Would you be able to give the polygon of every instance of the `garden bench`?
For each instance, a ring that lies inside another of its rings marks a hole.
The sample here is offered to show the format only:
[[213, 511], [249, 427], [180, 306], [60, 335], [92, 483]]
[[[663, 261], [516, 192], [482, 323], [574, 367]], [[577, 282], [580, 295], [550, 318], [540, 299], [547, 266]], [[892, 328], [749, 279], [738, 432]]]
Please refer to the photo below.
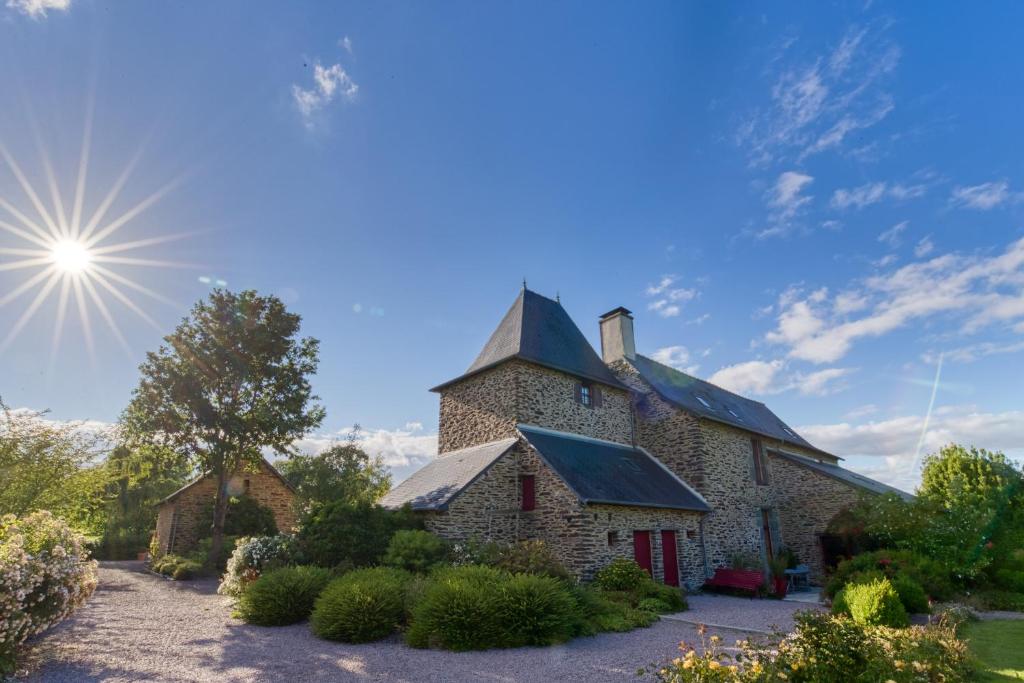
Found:
[[751, 591], [755, 596], [764, 584], [764, 575], [761, 571], [736, 569], [720, 567], [716, 569], [713, 577], [707, 580], [704, 585], [705, 587], [730, 588]]

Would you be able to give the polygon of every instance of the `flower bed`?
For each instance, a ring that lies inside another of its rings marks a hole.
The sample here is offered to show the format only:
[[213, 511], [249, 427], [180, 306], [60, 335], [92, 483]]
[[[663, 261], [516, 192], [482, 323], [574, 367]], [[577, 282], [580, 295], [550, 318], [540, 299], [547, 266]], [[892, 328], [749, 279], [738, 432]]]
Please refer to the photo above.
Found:
[[0, 674], [13, 671], [18, 647], [28, 638], [42, 632], [63, 620], [90, 597], [97, 585], [97, 564], [88, 559], [84, 537], [68, 527], [65, 522], [45, 510], [19, 518], [9, 514], [0, 518]]

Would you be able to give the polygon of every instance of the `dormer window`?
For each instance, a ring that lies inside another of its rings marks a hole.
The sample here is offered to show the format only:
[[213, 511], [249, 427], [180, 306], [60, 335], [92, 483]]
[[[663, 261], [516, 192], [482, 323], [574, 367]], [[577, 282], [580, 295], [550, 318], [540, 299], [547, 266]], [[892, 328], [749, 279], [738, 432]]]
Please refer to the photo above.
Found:
[[574, 390], [576, 402], [585, 407], [590, 408], [601, 407], [602, 397], [599, 387], [588, 383], [582, 382], [576, 384]]

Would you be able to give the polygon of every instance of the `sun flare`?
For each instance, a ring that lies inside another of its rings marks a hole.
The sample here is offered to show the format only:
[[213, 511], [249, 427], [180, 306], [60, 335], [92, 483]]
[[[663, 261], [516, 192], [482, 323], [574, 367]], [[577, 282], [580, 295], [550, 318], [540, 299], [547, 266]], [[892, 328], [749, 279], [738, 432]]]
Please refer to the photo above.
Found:
[[51, 259], [59, 271], [73, 274], [82, 272], [89, 267], [93, 259], [93, 254], [84, 243], [78, 240], [71, 239], [58, 241], [51, 249]]

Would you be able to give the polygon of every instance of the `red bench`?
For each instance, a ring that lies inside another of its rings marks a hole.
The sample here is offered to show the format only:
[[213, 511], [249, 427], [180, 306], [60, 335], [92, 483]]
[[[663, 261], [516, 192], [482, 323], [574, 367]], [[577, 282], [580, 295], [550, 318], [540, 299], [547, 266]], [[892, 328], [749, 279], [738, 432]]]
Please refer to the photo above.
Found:
[[707, 580], [704, 585], [706, 587], [729, 588], [751, 591], [756, 596], [764, 584], [764, 576], [762, 572], [754, 570], [733, 569], [721, 567], [716, 569], [713, 577]]

